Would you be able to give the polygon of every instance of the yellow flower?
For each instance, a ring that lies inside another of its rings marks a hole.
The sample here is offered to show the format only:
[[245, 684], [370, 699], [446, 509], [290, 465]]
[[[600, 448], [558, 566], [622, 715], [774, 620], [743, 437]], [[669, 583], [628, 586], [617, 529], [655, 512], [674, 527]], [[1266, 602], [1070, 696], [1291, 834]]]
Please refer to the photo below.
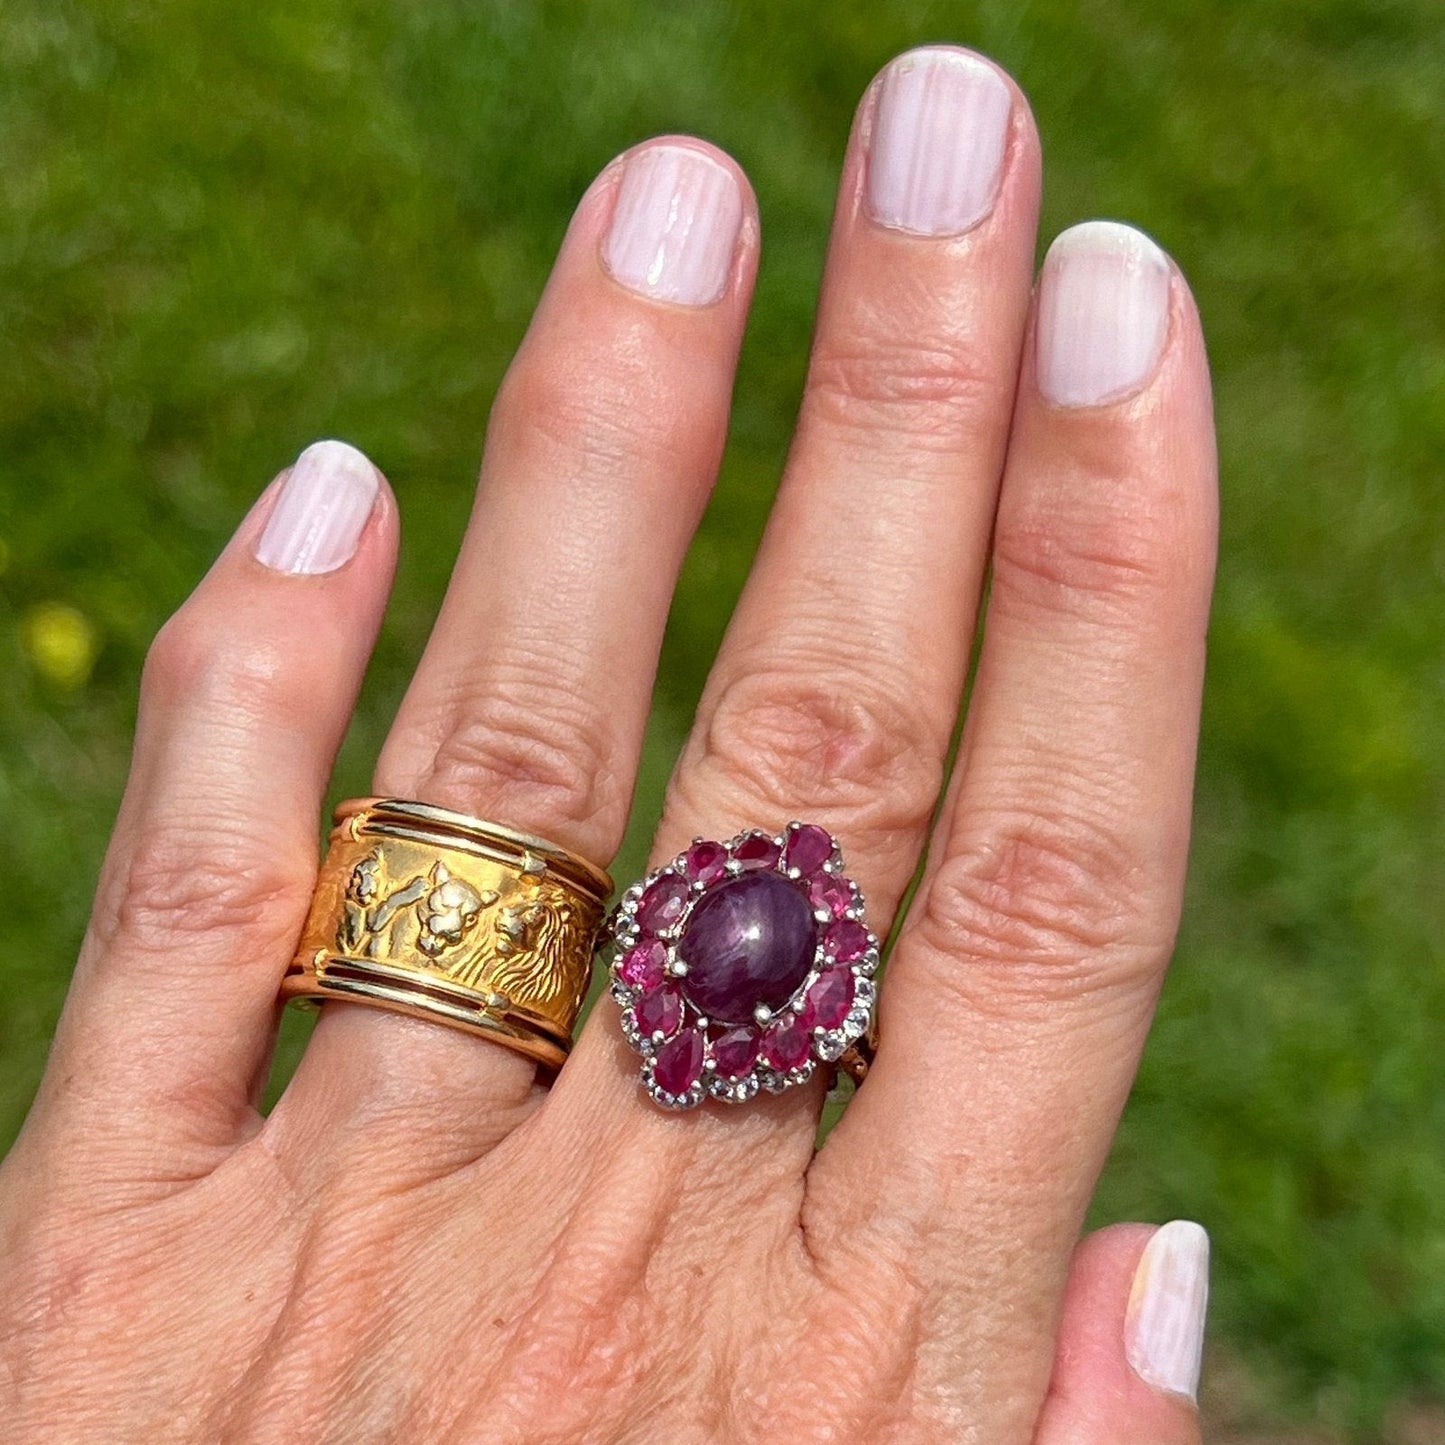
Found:
[[93, 623], [76, 608], [61, 603], [43, 603], [30, 608], [23, 616], [20, 629], [22, 647], [35, 670], [51, 684], [67, 690], [81, 689], [89, 678], [100, 648], [100, 637]]

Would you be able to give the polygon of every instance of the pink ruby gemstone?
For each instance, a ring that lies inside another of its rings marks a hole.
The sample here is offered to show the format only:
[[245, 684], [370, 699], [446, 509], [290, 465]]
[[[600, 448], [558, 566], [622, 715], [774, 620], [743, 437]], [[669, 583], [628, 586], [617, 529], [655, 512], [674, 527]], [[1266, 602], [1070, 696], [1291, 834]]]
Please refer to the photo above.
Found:
[[617, 965], [617, 976], [627, 985], [644, 989], [652, 989], [662, 982], [665, 976], [667, 959], [667, 951], [664, 944], [654, 939], [633, 947], [623, 954]]
[[675, 989], [663, 987], [643, 995], [634, 1006], [634, 1019], [639, 1033], [648, 1039], [659, 1033], [667, 1036], [674, 1034], [682, 1023], [683, 1007], [681, 996]]
[[637, 919], [642, 928], [653, 933], [661, 932], [676, 925], [683, 915], [689, 895], [689, 888], [686, 880], [670, 873], [660, 877], [643, 894], [637, 910]]
[[815, 825], [803, 825], [791, 831], [786, 845], [785, 857], [788, 868], [795, 869], [803, 876], [810, 875], [822, 867], [832, 856], [834, 844], [831, 835], [824, 829]]
[[859, 922], [843, 919], [829, 926], [824, 941], [826, 952], [835, 960], [841, 963], [853, 962], [861, 958], [867, 953], [869, 945], [868, 932]]
[[723, 876], [727, 859], [727, 850], [722, 844], [711, 841], [700, 841], [689, 848], [684, 856], [684, 871], [688, 878], [707, 885]]
[[748, 1074], [757, 1060], [760, 1046], [760, 1038], [754, 1030], [744, 1028], [731, 1030], [716, 1039], [712, 1047], [713, 1060], [719, 1075], [730, 1080], [736, 1080]]
[[747, 836], [733, 848], [733, 858], [745, 869], [775, 868], [782, 851], [772, 838], [760, 833], [756, 833]]
[[780, 1072], [788, 1072], [801, 1067], [809, 1057], [811, 1049], [811, 1037], [799, 1019], [789, 1016], [766, 1035], [762, 1045], [762, 1056], [767, 1063]]
[[684, 1030], [658, 1049], [653, 1062], [653, 1078], [659, 1088], [670, 1095], [681, 1096], [696, 1082], [702, 1071], [704, 1048], [702, 1035], [695, 1029]]
[[828, 1030], [836, 1029], [844, 1022], [852, 1006], [854, 995], [854, 978], [850, 969], [834, 967], [823, 972], [808, 991], [800, 1015], [807, 1029], [822, 1028]]
[[815, 910], [825, 911], [840, 919], [853, 902], [851, 889], [845, 880], [833, 875], [822, 874], [810, 880], [808, 892], [810, 901]]

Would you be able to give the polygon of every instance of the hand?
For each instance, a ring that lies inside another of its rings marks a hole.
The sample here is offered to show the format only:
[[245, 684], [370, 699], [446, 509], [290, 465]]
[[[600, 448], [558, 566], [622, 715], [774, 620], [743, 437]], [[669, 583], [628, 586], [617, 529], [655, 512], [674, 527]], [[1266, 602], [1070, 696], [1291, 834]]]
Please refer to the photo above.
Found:
[[[642, 1095], [610, 1000], [598, 1006], [550, 1093], [520, 1055], [433, 1024], [331, 1003], [271, 1117], [256, 1108], [274, 1034], [276, 992], [308, 907], [322, 794], [384, 607], [398, 537], [395, 499], [359, 453], [321, 443], [269, 488], [206, 579], [157, 639], [144, 674], [134, 767], [50, 1064], [24, 1132], [0, 1174], [0, 1410], [7, 1441], [968, 1441], [1193, 1442], [1203, 1237], [1191, 1226], [1121, 1226], [1074, 1245], [1143, 1042], [1180, 910], [1215, 527], [1211, 402], [1198, 322], [1183, 278], [1149, 242], [1122, 227], [1081, 227], [1058, 240], [1030, 300], [1041, 157], [1025, 100], [1000, 73], [958, 50], [905, 56], [865, 96], [846, 161], [806, 393], [774, 512], [673, 780], [655, 850], [803, 817], [836, 833], [883, 934], [926, 847], [928, 864], [887, 971], [875, 1068], [819, 1152], [817, 1089], [670, 1116]], [[582, 200], [529, 333], [496, 401], [475, 509], [444, 606], [376, 770], [377, 792], [432, 800], [538, 833], [605, 863], [624, 829], [669, 597], [716, 471], [758, 250], [756, 206], [737, 166], [700, 142], [670, 138], [637, 148], [605, 171]], [[988, 568], [987, 623], [957, 765], [934, 821]]]

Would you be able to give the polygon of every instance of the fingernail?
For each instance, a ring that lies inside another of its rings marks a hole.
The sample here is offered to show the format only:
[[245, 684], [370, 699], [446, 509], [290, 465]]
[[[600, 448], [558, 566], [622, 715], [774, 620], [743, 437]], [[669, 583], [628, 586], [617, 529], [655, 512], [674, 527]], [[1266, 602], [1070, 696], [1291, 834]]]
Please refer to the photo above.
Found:
[[1156, 369], [1167, 331], [1171, 271], [1164, 253], [1143, 233], [1115, 222], [1093, 221], [1063, 231], [1048, 250], [1040, 282], [1037, 331], [1037, 383], [1044, 396], [1059, 406], [1091, 406], [1124, 399], [1141, 389]]
[[341, 441], [322, 440], [307, 447], [293, 464], [255, 548], [255, 558], [270, 569], [293, 574], [322, 574], [339, 568], [354, 556], [380, 487], [375, 468], [361, 452]]
[[869, 148], [867, 184], [868, 210], [882, 224], [922, 235], [958, 234], [982, 220], [994, 205], [1003, 168], [1012, 103], [1010, 89], [995, 69], [969, 53], [943, 48], [914, 50], [895, 59], [882, 74]]
[[1149, 1241], [1137, 1267], [1127, 1309], [1125, 1329], [1126, 1356], [1135, 1373], [1150, 1386], [1195, 1401], [1199, 1382], [1208, 1296], [1209, 1240], [1206, 1231], [1197, 1223], [1176, 1220], [1160, 1228]]
[[648, 297], [693, 306], [707, 305], [721, 298], [727, 286], [742, 218], [742, 197], [734, 172], [704, 152], [692, 147], [661, 144], [641, 148], [627, 157], [602, 255], [605, 266], [621, 284]]

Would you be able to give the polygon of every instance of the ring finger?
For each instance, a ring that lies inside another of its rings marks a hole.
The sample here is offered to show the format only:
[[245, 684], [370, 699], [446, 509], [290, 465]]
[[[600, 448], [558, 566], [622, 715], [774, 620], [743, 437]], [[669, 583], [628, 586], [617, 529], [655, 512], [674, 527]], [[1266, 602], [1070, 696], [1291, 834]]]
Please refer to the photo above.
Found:
[[[668, 139], [637, 148], [605, 171], [578, 208], [538, 311], [494, 405], [475, 506], [443, 608], [377, 767], [377, 791], [447, 806], [551, 839], [605, 866], [624, 828], [661, 637], [677, 572], [713, 481], [724, 437], [734, 368], [756, 263], [757, 228], [751, 192], [731, 161], [698, 142]], [[429, 1169], [428, 1141], [452, 1163], [481, 1151], [516, 1123], [534, 1096], [534, 1065], [519, 1054], [425, 1022], [336, 1002], [328, 1006], [287, 1095], [272, 1118], [278, 1127], [331, 1132], [348, 1114], [367, 1118], [373, 1145], [383, 1119], [399, 1115], [406, 1167]]]

